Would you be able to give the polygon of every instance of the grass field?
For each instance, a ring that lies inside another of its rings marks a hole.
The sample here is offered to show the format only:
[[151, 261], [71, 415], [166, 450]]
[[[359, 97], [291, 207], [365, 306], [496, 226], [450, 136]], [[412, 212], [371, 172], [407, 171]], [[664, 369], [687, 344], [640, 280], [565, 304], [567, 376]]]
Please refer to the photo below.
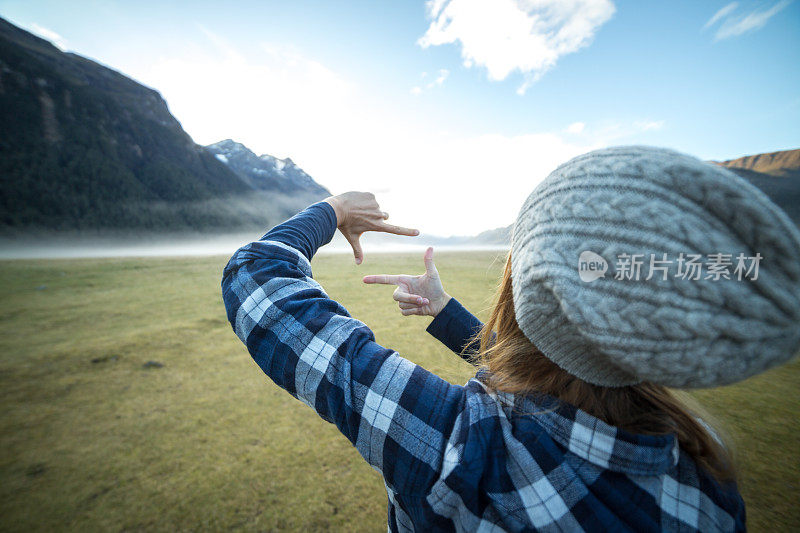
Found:
[[[212, 529], [385, 531], [386, 498], [380, 476], [364, 463], [346, 439], [306, 407], [273, 385], [251, 360], [225, 320], [219, 287], [221, 271], [227, 257], [0, 262], [0, 530], [205, 530]], [[734, 436], [741, 473], [740, 486], [748, 506], [748, 520], [751, 530], [790, 531], [800, 525], [800, 361], [735, 386], [695, 394]], [[391, 287], [364, 287], [359, 280], [366, 273], [421, 271], [421, 259], [414, 256], [373, 255], [359, 268], [345, 255], [322, 255], [314, 260], [315, 276], [329, 293], [374, 329], [378, 341], [453, 382], [464, 383], [472, 369], [423, 332], [430, 319], [400, 316], [390, 299]], [[502, 265], [491, 253], [454, 253], [436, 257], [448, 291], [483, 318]]]

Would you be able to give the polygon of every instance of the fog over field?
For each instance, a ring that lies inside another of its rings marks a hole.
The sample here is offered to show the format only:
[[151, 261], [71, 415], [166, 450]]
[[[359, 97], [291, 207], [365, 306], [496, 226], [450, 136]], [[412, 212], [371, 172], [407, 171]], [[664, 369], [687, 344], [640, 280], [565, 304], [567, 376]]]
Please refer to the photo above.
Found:
[[[105, 236], [90, 237], [82, 236], [27, 238], [0, 238], [0, 259], [49, 259], [125, 257], [193, 256], [230, 255], [242, 245], [259, 239], [266, 231], [255, 231], [212, 235], [194, 234], [175, 235]], [[508, 249], [508, 245], [501, 243], [476, 243], [471, 237], [441, 237], [424, 235], [414, 238], [372, 234], [367, 234], [361, 239], [366, 256], [373, 253], [421, 253], [429, 246], [434, 246], [437, 251], [500, 251]], [[350, 246], [338, 231], [331, 243], [320, 249], [320, 253], [352, 253]]]

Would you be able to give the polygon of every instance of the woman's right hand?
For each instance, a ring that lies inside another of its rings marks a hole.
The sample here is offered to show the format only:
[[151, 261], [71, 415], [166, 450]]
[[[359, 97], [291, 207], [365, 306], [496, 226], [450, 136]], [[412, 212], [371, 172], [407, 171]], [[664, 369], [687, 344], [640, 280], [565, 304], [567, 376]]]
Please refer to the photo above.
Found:
[[424, 274], [415, 276], [407, 275], [368, 275], [363, 278], [363, 282], [367, 284], [385, 284], [397, 286], [393, 294], [393, 299], [398, 302], [401, 312], [404, 316], [417, 315], [435, 317], [447, 304], [451, 298], [444, 290], [433, 260], [433, 248], [429, 247], [426, 251], [423, 258], [426, 270]]

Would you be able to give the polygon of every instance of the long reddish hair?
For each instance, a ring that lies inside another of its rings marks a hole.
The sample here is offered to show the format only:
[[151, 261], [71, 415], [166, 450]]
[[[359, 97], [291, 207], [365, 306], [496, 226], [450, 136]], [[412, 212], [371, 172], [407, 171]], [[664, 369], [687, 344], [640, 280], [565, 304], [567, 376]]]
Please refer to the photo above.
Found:
[[712, 436], [703, 424], [709, 424], [710, 417], [685, 395], [681, 399], [665, 387], [646, 382], [626, 387], [606, 387], [590, 384], [566, 372], [542, 354], [521, 331], [516, 320], [513, 301], [511, 278], [511, 261], [509, 256], [490, 318], [473, 342], [479, 345], [477, 363], [490, 372], [490, 381], [487, 385], [497, 390], [515, 394], [536, 393], [548, 394], [587, 412], [611, 425], [632, 433], [656, 435], [673, 433], [677, 435], [680, 447], [692, 457], [698, 465], [720, 481], [735, 481], [735, 472], [729, 447]]

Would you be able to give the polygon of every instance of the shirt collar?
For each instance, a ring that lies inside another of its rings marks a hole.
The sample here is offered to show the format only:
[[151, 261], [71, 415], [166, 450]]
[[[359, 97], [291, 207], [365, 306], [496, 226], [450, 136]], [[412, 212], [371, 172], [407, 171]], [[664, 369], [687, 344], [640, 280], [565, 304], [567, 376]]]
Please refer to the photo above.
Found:
[[[660, 475], [678, 463], [679, 449], [676, 434], [652, 435], [634, 434], [608, 424], [596, 417], [567, 403], [545, 394], [531, 395], [516, 395], [495, 391], [494, 395], [506, 406], [513, 406], [514, 416], [530, 416], [545, 429], [552, 439], [575, 455], [602, 468], [631, 475]], [[476, 378], [485, 382], [487, 372], [481, 371]]]

